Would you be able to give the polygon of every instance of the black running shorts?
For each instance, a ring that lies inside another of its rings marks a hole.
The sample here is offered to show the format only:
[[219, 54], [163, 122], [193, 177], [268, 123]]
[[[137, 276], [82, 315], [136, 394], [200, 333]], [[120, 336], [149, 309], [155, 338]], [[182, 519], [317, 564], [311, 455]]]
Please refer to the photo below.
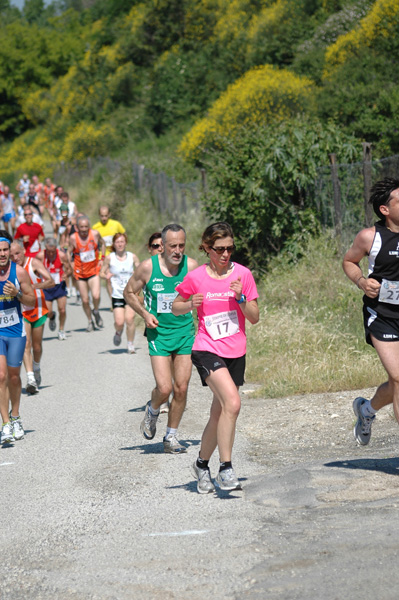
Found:
[[241, 386], [245, 382], [244, 378], [246, 359], [246, 355], [236, 358], [223, 358], [213, 353], [206, 351], [193, 351], [191, 355], [193, 364], [197, 369], [202, 381], [203, 387], [207, 385], [206, 380], [212, 371], [215, 371], [221, 368], [227, 368], [236, 386]]

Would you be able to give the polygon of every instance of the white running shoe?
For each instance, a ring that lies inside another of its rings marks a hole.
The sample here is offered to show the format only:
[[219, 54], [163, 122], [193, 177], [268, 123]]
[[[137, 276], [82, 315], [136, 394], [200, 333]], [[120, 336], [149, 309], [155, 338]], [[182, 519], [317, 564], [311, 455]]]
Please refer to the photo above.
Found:
[[17, 418], [13, 417], [12, 416], [10, 411], [10, 420], [12, 425], [13, 431], [13, 436], [15, 440], [19, 440], [23, 439], [25, 433], [23, 428], [22, 423], [20, 416], [16, 417]]
[[203, 494], [212, 493], [215, 491], [215, 487], [212, 482], [209, 468], [205, 469], [202, 469], [198, 467], [195, 460], [191, 468], [192, 473], [197, 481], [197, 489], [198, 493]]
[[113, 338], [113, 344], [116, 346], [120, 346], [121, 342], [122, 334], [122, 332], [120, 332], [116, 331]]
[[135, 354], [136, 352], [135, 347], [133, 342], [128, 342], [127, 344], [127, 348], [128, 354]]
[[62, 341], [65, 340], [67, 340], [66, 334], [64, 330], [59, 330], [58, 335], [58, 339]]
[[219, 472], [214, 481], [216, 486], [217, 486], [222, 490], [227, 490], [225, 491], [234, 490], [241, 490], [242, 488], [236, 475], [233, 468], [229, 468]]
[[169, 411], [169, 403], [168, 401], [162, 404], [161, 403], [160, 409], [160, 413], [163, 414], [168, 413]]
[[180, 454], [185, 453], [187, 452], [187, 448], [180, 443], [176, 435], [171, 435], [171, 436], [163, 438], [163, 442], [164, 450], [165, 453], [176, 454]]
[[39, 391], [35, 378], [30, 377], [27, 379], [27, 383], [25, 387], [27, 393], [31, 395], [37, 394]]
[[13, 427], [11, 422], [6, 422], [8, 423], [4, 423], [2, 427], [0, 443], [2, 444], [7, 443], [14, 441], [13, 431]]

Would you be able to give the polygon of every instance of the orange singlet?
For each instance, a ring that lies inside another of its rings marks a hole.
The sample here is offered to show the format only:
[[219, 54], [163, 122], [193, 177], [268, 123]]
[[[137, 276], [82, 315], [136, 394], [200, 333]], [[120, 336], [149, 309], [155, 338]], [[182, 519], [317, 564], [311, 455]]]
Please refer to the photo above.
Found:
[[93, 231], [90, 228], [88, 236], [84, 244], [80, 238], [79, 235], [76, 231], [74, 235], [75, 236], [76, 246], [73, 251], [74, 259], [74, 274], [76, 279], [87, 279], [93, 276], [98, 275], [100, 271], [98, 246], [95, 239]]
[[[24, 318], [31, 322], [36, 321], [49, 312], [46, 303], [43, 290], [41, 289], [34, 289], [36, 300], [35, 307], [33, 308], [22, 305], [23, 314]], [[24, 268], [28, 273], [32, 283], [33, 284], [39, 283], [42, 280], [36, 274], [32, 266], [32, 257], [28, 257], [24, 266]]]

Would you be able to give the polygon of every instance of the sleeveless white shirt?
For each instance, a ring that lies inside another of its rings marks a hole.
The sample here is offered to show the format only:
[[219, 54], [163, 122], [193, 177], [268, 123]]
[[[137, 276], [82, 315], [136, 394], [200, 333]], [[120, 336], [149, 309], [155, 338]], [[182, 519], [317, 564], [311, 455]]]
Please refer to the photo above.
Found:
[[123, 291], [134, 270], [133, 253], [127, 251], [125, 260], [121, 261], [117, 257], [114, 251], [109, 255], [110, 261], [109, 269], [112, 275], [111, 279], [112, 291], [112, 297], [116, 299], [123, 299]]

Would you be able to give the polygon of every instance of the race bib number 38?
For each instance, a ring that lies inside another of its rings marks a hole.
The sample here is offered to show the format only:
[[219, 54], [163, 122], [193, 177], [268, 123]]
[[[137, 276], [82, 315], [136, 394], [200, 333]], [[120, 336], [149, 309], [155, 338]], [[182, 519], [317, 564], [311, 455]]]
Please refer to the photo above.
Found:
[[217, 340], [234, 335], [239, 332], [239, 324], [237, 310], [224, 312], [205, 317], [205, 326], [207, 331], [213, 340]]
[[177, 296], [177, 291], [172, 293], [158, 293], [157, 298], [157, 313], [172, 313], [172, 305], [174, 300]]
[[16, 309], [17, 308], [12, 308], [8, 309], [0, 310], [0, 328], [9, 327], [10, 327], [19, 323], [20, 322], [18, 313]]
[[399, 305], [399, 281], [391, 281], [384, 279], [382, 279], [379, 295], [379, 301], [381, 302]]

